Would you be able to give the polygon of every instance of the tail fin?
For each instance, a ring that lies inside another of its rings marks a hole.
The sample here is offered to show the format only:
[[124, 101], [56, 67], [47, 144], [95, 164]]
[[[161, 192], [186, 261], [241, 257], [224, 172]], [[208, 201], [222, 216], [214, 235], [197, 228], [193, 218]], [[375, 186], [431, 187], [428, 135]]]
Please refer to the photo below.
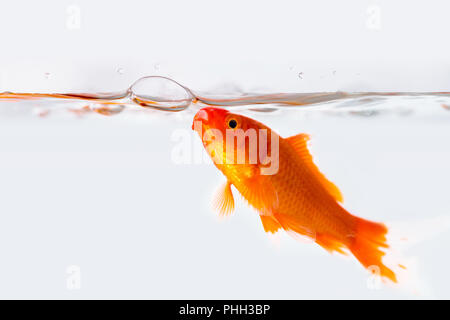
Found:
[[386, 249], [389, 247], [386, 241], [387, 228], [384, 224], [376, 223], [363, 219], [355, 217], [357, 220], [356, 234], [352, 244], [348, 247], [352, 253], [359, 261], [362, 265], [370, 270], [375, 270], [379, 271], [379, 275], [389, 279], [395, 283], [397, 283], [397, 278], [394, 272], [383, 264], [382, 258], [386, 254], [382, 249]]
[[398, 283], [396, 273], [405, 268], [403, 264], [397, 264], [397, 260], [393, 262], [394, 264], [389, 263], [389, 266], [395, 267], [395, 272], [385, 265], [382, 260], [386, 253], [385, 249], [388, 249], [387, 238], [388, 229], [384, 224], [372, 222], [352, 215], [348, 213], [348, 217], [356, 220], [356, 227], [350, 243], [341, 239], [335, 238], [327, 234], [314, 232], [304, 228], [293, 219], [282, 215], [275, 215], [276, 219], [285, 230], [296, 238], [300, 235], [306, 236], [330, 252], [336, 252], [344, 254], [348, 253], [347, 248], [365, 268], [379, 276], [390, 280], [395, 283]]

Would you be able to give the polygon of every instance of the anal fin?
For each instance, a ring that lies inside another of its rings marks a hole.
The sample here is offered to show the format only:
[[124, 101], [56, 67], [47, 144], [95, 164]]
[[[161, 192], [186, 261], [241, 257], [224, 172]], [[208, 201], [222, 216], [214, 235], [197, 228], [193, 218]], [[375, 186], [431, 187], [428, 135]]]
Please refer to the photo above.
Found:
[[318, 233], [315, 240], [317, 244], [318, 244], [331, 253], [336, 252], [346, 255], [349, 253], [346, 250], [346, 246], [340, 241], [332, 237], [325, 234], [319, 233]]
[[263, 225], [263, 227], [266, 233], [267, 232], [275, 233], [281, 228], [283, 228], [281, 226], [276, 220], [273, 216], [270, 216], [260, 215], [261, 221]]

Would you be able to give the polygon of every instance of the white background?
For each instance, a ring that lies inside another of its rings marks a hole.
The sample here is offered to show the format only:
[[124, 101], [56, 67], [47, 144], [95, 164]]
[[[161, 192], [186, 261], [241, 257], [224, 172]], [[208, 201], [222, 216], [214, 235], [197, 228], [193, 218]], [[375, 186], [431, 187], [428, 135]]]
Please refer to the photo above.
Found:
[[[360, 1], [356, 0], [334, 1], [209, 1], [205, 0], [183, 1], [132, 1], [10, 1], [3, 3], [0, 15], [2, 87], [6, 90], [105, 90], [122, 89], [142, 75], [160, 74], [169, 76], [194, 89], [209, 89], [224, 83], [231, 83], [246, 89], [258, 88], [283, 91], [378, 90], [438, 91], [448, 89], [449, 75], [449, 45], [445, 38], [450, 26], [448, 18], [449, 5], [447, 1]], [[124, 75], [116, 72], [122, 67]], [[297, 76], [303, 71], [303, 80]], [[51, 73], [48, 80], [44, 73]]]
[[[205, 165], [175, 165], [171, 158], [171, 135], [175, 129], [189, 129], [192, 111], [176, 115], [153, 112], [144, 119], [130, 116], [77, 118], [73, 117], [10, 117], [3, 114], [0, 121], [0, 297], [55, 298], [378, 298], [417, 297], [394, 289], [368, 290], [366, 273], [355, 261], [330, 256], [320, 248], [284, 237], [274, 242], [263, 232], [258, 217], [237, 198], [237, 212], [233, 218], [220, 222], [208, 206], [212, 191], [223, 180], [214, 167]], [[450, 26], [448, 1], [195, 1], [5, 1], [0, 11], [0, 90], [42, 92], [81, 91], [111, 91], [125, 88], [140, 76], [157, 74], [171, 77], [194, 90], [217, 90], [229, 86], [247, 90], [298, 92], [346, 90], [367, 91], [449, 91], [450, 46], [446, 38]], [[297, 127], [317, 136], [316, 150], [321, 167], [343, 190], [348, 208], [354, 213], [376, 220], [419, 220], [444, 214], [450, 210], [448, 191], [450, 151], [442, 147], [449, 138], [445, 117], [440, 123], [415, 121], [399, 124], [395, 119], [371, 122], [328, 118], [320, 124], [286, 117], [273, 120], [265, 116], [285, 136], [298, 133]], [[448, 259], [444, 258], [448, 236], [439, 236], [432, 241], [421, 245], [409, 254], [421, 257], [421, 277], [429, 286], [424, 292], [426, 297], [448, 297]], [[68, 266], [79, 266], [81, 273], [81, 288], [70, 291]], [[371, 147], [360, 153], [367, 140]]]

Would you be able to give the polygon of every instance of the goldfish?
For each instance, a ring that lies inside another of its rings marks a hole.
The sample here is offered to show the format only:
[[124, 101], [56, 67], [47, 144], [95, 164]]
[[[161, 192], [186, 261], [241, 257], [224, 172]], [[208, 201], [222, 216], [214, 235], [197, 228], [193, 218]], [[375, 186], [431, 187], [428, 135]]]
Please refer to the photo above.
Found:
[[264, 231], [268, 233], [277, 233], [280, 229], [297, 235], [306, 236], [331, 253], [351, 254], [368, 270], [376, 269], [382, 278], [397, 283], [397, 275], [381, 261], [389, 247], [386, 236], [389, 229], [382, 223], [374, 222], [352, 215], [343, 206], [343, 195], [336, 185], [329, 181], [316, 165], [308, 148], [309, 134], [303, 133], [284, 139], [267, 126], [251, 118], [230, 112], [223, 108], [207, 107], [199, 110], [194, 117], [192, 127], [199, 135], [206, 151], [212, 159], [215, 166], [226, 176], [226, 181], [217, 193], [214, 199], [215, 206], [221, 215], [231, 214], [234, 210], [235, 204], [232, 185], [259, 214]]

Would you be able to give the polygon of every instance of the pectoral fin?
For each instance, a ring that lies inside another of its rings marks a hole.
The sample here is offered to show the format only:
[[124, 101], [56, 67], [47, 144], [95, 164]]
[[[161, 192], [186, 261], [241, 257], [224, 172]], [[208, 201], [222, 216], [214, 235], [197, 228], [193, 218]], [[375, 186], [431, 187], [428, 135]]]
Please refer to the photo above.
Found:
[[286, 139], [296, 151], [298, 155], [302, 158], [305, 163], [309, 168], [311, 172], [318, 180], [327, 191], [334, 197], [337, 202], [343, 202], [343, 196], [341, 192], [336, 185], [331, 182], [319, 171], [318, 167], [314, 164], [312, 155], [310, 153], [307, 147], [307, 142], [310, 138], [308, 134], [303, 133], [298, 135], [290, 137]]
[[217, 191], [213, 201], [213, 207], [218, 211], [220, 216], [226, 216], [230, 214], [234, 211], [234, 200], [231, 188], [231, 184], [228, 180], [224, 185], [220, 187]]

